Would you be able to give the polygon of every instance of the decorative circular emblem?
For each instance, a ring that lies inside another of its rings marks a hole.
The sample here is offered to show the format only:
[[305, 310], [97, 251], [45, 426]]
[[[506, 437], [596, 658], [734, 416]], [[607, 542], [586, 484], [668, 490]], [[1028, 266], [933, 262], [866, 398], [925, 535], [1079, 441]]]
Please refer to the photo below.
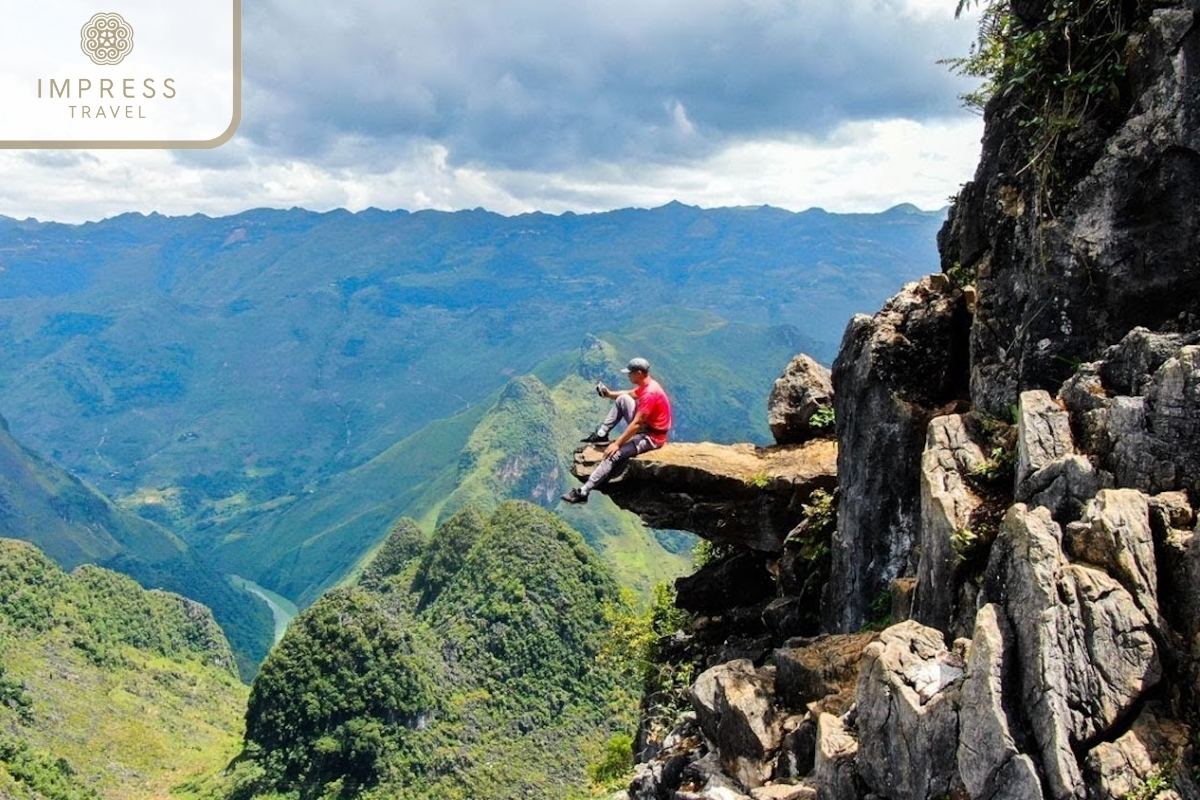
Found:
[[112, 65], [120, 63], [133, 49], [133, 29], [118, 13], [97, 13], [81, 28], [81, 49], [96, 65]]

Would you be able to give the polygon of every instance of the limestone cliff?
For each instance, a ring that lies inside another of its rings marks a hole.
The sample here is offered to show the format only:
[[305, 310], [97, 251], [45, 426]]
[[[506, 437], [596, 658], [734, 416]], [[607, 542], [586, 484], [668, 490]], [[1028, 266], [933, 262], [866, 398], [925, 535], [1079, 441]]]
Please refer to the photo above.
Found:
[[[727, 547], [705, 573], [679, 583], [687, 607], [699, 613], [676, 647], [703, 670], [689, 692], [692, 711], [665, 737], [645, 732], [633, 798], [1013, 798], [1200, 798], [1200, 541], [1194, 509], [1200, 487], [1200, 37], [1197, 0], [1155, 3], [1014, 0], [1000, 8], [1011, 22], [1007, 66], [987, 107], [982, 161], [939, 236], [943, 273], [905, 287], [876, 314], [851, 320], [831, 376], [837, 431], [837, 521], [827, 540], [813, 535], [823, 515], [810, 495], [801, 518], [707, 514], [721, 499], [710, 495], [674, 520]], [[818, 562], [788, 554], [797, 539], [830, 547], [818, 632], [795, 623], [794, 612]], [[613, 497], [651, 497], [664, 474], [641, 467]], [[765, 503], [777, 488], [743, 481], [736, 493], [742, 508]]]

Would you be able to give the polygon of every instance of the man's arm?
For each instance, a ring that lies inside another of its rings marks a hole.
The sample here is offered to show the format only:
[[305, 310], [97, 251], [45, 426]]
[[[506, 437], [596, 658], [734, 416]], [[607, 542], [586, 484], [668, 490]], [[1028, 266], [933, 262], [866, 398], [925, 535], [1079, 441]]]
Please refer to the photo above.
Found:
[[609, 457], [613, 455], [626, 443], [635, 435], [640, 432], [644, 426], [644, 413], [638, 412], [630, 423], [618, 438], [607, 446], [604, 451], [604, 456]]

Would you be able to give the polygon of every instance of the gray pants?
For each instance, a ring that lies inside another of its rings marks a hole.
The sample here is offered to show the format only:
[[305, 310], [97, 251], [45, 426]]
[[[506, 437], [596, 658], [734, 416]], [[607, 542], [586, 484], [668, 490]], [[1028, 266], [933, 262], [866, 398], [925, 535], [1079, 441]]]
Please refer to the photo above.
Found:
[[[596, 467], [579, 491], [586, 496], [590, 491], [610, 478], [614, 471], [622, 468], [629, 459], [659, 447], [648, 434], [639, 433], [626, 442], [616, 453], [603, 459]], [[622, 420], [628, 425], [633, 419], [636, 413], [636, 402], [632, 396], [624, 394], [617, 397], [606, 418], [598, 428], [597, 433], [606, 435]]]
[[614, 400], [613, 404], [604, 420], [597, 429], [598, 434], [606, 436], [619, 422], [623, 422], [627, 425], [632, 422], [636, 413], [636, 401], [630, 394], [621, 394]]

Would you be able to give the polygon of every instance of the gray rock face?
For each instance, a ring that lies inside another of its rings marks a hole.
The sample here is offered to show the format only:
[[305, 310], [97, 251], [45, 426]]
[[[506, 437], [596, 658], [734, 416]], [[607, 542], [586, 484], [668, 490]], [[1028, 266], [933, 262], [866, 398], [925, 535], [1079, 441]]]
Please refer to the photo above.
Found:
[[856, 770], [859, 748], [859, 743], [839, 717], [823, 712], [818, 718], [817, 745], [813, 777], [817, 785], [819, 800], [859, 800], [863, 793], [859, 791]]
[[1075, 453], [1068, 414], [1065, 409], [1053, 400], [1048, 392], [1040, 390], [1021, 392], [1019, 403], [1016, 478], [1016, 494], [1018, 501], [1029, 497], [1024, 485], [1033, 474], [1056, 460]]
[[862, 626], [871, 602], [888, 591], [892, 580], [905, 572], [916, 572], [910, 557], [918, 538], [920, 462], [928, 421], [966, 393], [967, 354], [956, 349], [954, 343], [965, 342], [970, 319], [960, 292], [936, 288], [928, 278], [905, 287], [873, 317], [857, 316], [848, 325], [833, 371], [839, 450], [837, 470], [841, 489], [837, 529], [832, 546], [831, 580], [823, 605], [824, 629], [833, 632], [850, 632]]
[[[1184, 0], [1167, 7], [1142, 7], [1130, 27], [1136, 31], [1125, 50], [1133, 59], [1128, 74], [1131, 109], [1124, 119], [1089, 121], [1074, 131], [1057, 166], [1064, 182], [1049, 199], [1034, 170], [1024, 169], [1035, 155], [1021, 142], [1019, 105], [1041, 103], [1014, 90], [989, 108], [980, 165], [973, 181], [963, 189], [939, 238], [944, 270], [957, 265], [977, 272], [978, 303], [971, 335], [971, 395], [976, 407], [999, 417], [1027, 389], [1055, 390], [1076, 358], [1090, 359], [1139, 324], [1157, 330], [1193, 311], [1200, 284], [1200, 221], [1194, 212], [1200, 204], [1200, 127], [1194, 124], [1196, 65], [1200, 60], [1200, 33], [1192, 24], [1196, 4]], [[1039, 22], [1050, 13], [1050, 3], [1029, 3], [1032, 21]]]
[[1084, 506], [1096, 493], [1105, 481], [1105, 476], [1098, 473], [1087, 458], [1075, 454], [1057, 459], [1033, 473], [1022, 485], [1024, 500], [1031, 506], [1042, 506], [1048, 508], [1056, 520], [1063, 522], [1078, 519], [1083, 512]]
[[1062, 550], [1062, 533], [1046, 508], [1029, 509], [1020, 503], [1008, 510], [988, 567], [987, 599], [1001, 604], [1012, 626], [1021, 657], [1019, 670], [1020, 704], [1026, 715], [1051, 798], [1084, 797], [1084, 783], [1073, 748], [1109, 730], [1161, 678], [1161, 666], [1150, 622], [1130, 594], [1115, 580], [1099, 570], [1068, 562]]
[[[1147, 709], [1142, 712], [1129, 730], [1113, 742], [1104, 742], [1092, 749], [1086, 757], [1085, 766], [1089, 786], [1093, 797], [1114, 798], [1136, 797], [1146, 781], [1162, 766], [1180, 763], [1182, 753], [1188, 742], [1188, 732], [1185, 727], [1169, 720], [1161, 720], [1153, 710]], [[1180, 773], [1175, 780], [1186, 783], [1193, 794], [1196, 788], [1189, 776]], [[1164, 793], [1155, 797], [1167, 797]]]
[[735, 778], [742, 786], [750, 788], [762, 785], [770, 776], [770, 761], [778, 750], [782, 736], [781, 721], [773, 709], [774, 675], [771, 669], [756, 670], [751, 661], [742, 659], [722, 664], [703, 672], [692, 686], [690, 696], [701, 730], [719, 755], [720, 764], [725, 773]]
[[1015, 637], [1003, 610], [995, 604], [989, 604], [978, 611], [966, 677], [961, 690], [960, 735], [956, 757], [961, 778], [971, 798], [990, 800], [1003, 797], [1036, 799], [1043, 798], [1039, 779], [1031, 759], [1022, 752], [1025, 744], [1014, 704], [1016, 700], [1006, 689], [1016, 678]]
[[1067, 526], [1066, 547], [1073, 559], [1100, 567], [1122, 584], [1149, 620], [1156, 620], [1158, 614], [1156, 558], [1147, 498], [1135, 489], [1103, 490], [1088, 504], [1083, 521]]
[[941, 632], [909, 621], [882, 631], [879, 641], [866, 646], [858, 687], [857, 726], [859, 733], [858, 775], [876, 795], [897, 800], [947, 796], [957, 784], [957, 764], [959, 692], [957, 687], [965, 671], [961, 660], [945, 648]]
[[830, 371], [802, 352], [793, 358], [780, 378], [775, 381], [768, 399], [768, 425], [777, 444], [791, 444], [800, 443], [822, 432], [811, 426], [811, 417], [821, 409], [833, 409], [833, 389]]
[[[1103, 361], [1085, 366], [1059, 393], [1077, 420], [1082, 447], [1113, 475], [1117, 486], [1135, 488], [1149, 494], [1184, 489], [1196, 493], [1200, 488], [1200, 345], [1180, 344], [1193, 337], [1152, 334], [1144, 330], [1135, 330], [1107, 352]], [[1151, 371], [1137, 374], [1143, 368]]]
[[971, 515], [983, 502], [967, 482], [966, 477], [987, 460], [979, 445], [971, 439], [961, 414], [934, 418], [930, 423], [921, 464], [920, 489], [920, 554], [912, 616], [916, 621], [943, 631], [949, 631], [958, 598], [956, 572], [959, 559], [953, 548], [954, 536], [969, 525]]

